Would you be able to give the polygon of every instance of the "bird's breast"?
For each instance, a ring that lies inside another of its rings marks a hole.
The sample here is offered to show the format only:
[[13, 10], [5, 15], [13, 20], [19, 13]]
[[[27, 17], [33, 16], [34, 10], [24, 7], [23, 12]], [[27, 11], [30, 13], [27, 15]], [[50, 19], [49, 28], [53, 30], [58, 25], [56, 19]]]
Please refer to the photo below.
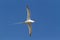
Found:
[[31, 20], [27, 20], [24, 22], [36, 22], [32, 20]]

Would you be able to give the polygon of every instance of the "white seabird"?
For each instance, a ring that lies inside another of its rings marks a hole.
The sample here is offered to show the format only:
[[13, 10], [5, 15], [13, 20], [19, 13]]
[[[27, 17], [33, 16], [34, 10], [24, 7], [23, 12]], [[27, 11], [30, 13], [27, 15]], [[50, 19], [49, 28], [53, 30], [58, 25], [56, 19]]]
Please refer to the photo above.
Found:
[[31, 19], [30, 14], [30, 10], [27, 4], [26, 8], [27, 12], [27, 20], [26, 18], [25, 24], [29, 25], [28, 26], [29, 32], [30, 37], [32, 33], [32, 25], [31, 24], [36, 21], [32, 20]]
[[29, 34], [31, 37], [32, 33], [32, 25], [30, 25], [36, 21], [32, 20], [31, 19], [30, 14], [30, 10], [27, 4], [26, 9], [27, 13], [27, 17], [25, 21], [23, 22], [16, 23], [14, 24], [19, 24], [23, 23], [28, 25]]

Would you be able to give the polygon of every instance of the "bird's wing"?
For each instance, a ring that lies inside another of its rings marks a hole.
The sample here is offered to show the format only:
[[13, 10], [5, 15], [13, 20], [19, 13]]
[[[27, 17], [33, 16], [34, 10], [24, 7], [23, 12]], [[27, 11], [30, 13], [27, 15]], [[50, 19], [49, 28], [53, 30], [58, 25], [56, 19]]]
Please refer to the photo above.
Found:
[[28, 5], [26, 6], [27, 14], [27, 20], [30, 19], [30, 10]]
[[32, 34], [32, 27], [31, 23], [28, 23], [28, 28], [30, 37]]

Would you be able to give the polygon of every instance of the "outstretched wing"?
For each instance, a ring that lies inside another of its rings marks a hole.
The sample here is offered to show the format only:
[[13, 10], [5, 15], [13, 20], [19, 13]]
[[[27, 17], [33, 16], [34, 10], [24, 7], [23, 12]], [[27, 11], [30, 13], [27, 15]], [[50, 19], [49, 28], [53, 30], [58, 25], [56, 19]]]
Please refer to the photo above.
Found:
[[32, 27], [31, 23], [28, 23], [28, 28], [30, 37], [32, 34]]
[[28, 5], [26, 6], [27, 14], [27, 20], [30, 19], [30, 10]]

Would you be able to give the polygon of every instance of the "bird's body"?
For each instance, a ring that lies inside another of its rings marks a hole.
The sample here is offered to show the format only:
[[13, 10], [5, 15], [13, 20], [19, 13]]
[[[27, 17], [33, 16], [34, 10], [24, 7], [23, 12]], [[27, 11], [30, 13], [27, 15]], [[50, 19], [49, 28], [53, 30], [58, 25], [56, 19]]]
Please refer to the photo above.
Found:
[[33, 20], [26, 20], [25, 23], [32, 23], [36, 21]]

